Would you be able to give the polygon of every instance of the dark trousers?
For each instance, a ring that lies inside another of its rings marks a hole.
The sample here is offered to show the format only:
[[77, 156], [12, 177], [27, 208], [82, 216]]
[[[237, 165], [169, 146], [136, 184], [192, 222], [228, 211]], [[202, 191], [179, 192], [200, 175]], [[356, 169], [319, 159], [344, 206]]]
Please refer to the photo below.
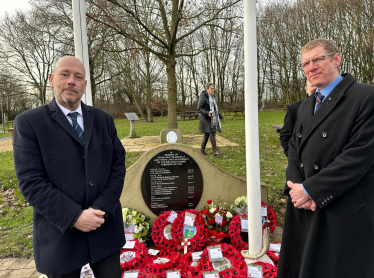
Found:
[[204, 138], [208, 139], [209, 137], [213, 137], [217, 134], [215, 132], [213, 133], [204, 133]]
[[[113, 254], [95, 263], [90, 263], [90, 266], [94, 274], [95, 278], [121, 278], [122, 272], [121, 268], [120, 267], [120, 251], [118, 251]], [[80, 278], [81, 270], [82, 269], [78, 269], [76, 270], [71, 272], [63, 275], [47, 275], [48, 278]]]

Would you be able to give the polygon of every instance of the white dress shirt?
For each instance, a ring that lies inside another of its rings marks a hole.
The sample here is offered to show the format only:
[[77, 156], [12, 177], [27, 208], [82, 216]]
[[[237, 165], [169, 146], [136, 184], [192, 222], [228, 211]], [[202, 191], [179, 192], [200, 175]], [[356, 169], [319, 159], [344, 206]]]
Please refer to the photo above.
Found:
[[74, 111], [72, 111], [62, 106], [56, 102], [57, 104], [60, 108], [70, 123], [72, 125], [73, 125], [71, 117], [67, 114], [74, 112], [76, 112], [78, 113], [77, 117], [77, 121], [82, 130], [84, 131], [83, 118], [82, 110], [81, 108], [81, 104], [79, 104], [78, 108]]

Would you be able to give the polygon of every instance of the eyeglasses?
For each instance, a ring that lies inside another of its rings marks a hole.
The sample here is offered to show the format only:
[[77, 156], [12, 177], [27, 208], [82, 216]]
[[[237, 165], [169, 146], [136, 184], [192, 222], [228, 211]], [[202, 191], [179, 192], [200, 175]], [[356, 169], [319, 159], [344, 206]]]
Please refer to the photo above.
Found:
[[326, 54], [322, 56], [316, 57], [316, 58], [304, 63], [301, 65], [304, 70], [308, 68], [311, 62], [312, 62], [316, 65], [320, 64], [321, 62], [325, 60], [325, 57], [335, 54], [336, 53], [330, 53]]

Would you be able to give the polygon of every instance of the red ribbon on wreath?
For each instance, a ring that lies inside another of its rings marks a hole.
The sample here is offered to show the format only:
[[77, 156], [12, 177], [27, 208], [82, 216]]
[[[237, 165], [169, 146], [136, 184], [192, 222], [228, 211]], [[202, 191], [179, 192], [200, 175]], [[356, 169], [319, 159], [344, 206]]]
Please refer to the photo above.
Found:
[[136, 242], [134, 248], [132, 249], [122, 249], [120, 253], [120, 255], [121, 255], [126, 252], [135, 252], [135, 257], [129, 261], [125, 262], [120, 262], [121, 267], [123, 271], [123, 272], [128, 271], [137, 270], [142, 268], [149, 257], [148, 250], [144, 243], [141, 243], [137, 240], [132, 240]]
[[188, 247], [187, 251], [198, 251], [203, 249], [207, 240], [208, 233], [208, 229], [206, 225], [203, 217], [201, 213], [193, 209], [189, 209], [179, 213], [177, 217], [174, 221], [172, 227], [172, 235], [174, 239], [177, 243], [177, 249], [180, 250], [184, 248], [181, 244], [184, 238], [183, 231], [184, 225], [184, 221], [186, 212], [191, 213], [196, 215], [195, 223], [194, 224], [196, 228], [196, 233], [193, 237], [189, 239], [190, 244]]
[[152, 239], [155, 244], [156, 247], [160, 249], [167, 249], [176, 250], [176, 243], [174, 239], [169, 239], [165, 238], [164, 234], [164, 230], [168, 225], [172, 225], [172, 223], [171, 223], [167, 220], [172, 211], [166, 211], [157, 218], [154, 223], [152, 230]]

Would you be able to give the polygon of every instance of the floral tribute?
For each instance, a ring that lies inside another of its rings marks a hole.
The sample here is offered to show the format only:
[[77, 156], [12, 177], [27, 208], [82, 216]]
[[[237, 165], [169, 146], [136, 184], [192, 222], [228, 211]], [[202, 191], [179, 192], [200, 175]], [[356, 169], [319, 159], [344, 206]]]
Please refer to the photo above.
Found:
[[[120, 253], [120, 264], [123, 271], [123, 272], [137, 270], [143, 268], [143, 267], [148, 260], [149, 258], [148, 250], [144, 243], [139, 242], [138, 240], [133, 240], [136, 242], [134, 248], [132, 249], [122, 249]], [[132, 252], [134, 253], [136, 254], [132, 254]]]
[[178, 261], [180, 256], [178, 252], [166, 250], [167, 249], [163, 249], [155, 256], [151, 256], [150, 260], [147, 262], [145, 268], [144, 268], [146, 272], [152, 275], [159, 277], [165, 277], [165, 274], [167, 270], [177, 269]]
[[262, 269], [263, 275], [264, 278], [275, 278], [277, 275], [277, 268], [271, 264], [258, 261], [258, 262], [253, 263], [257, 265], [262, 265]]
[[[218, 197], [216, 204], [212, 200], [208, 200], [207, 203], [201, 211], [202, 214], [208, 227], [209, 231], [208, 245], [214, 245], [222, 241], [224, 237], [228, 237], [228, 230], [229, 224], [233, 216], [227, 209], [224, 202], [222, 198]], [[221, 223], [217, 223], [217, 219], [221, 219]]]
[[150, 237], [151, 234], [149, 222], [150, 218], [145, 216], [144, 214], [135, 210], [134, 209], [126, 207], [122, 209], [122, 213], [124, 225], [128, 226], [132, 225], [133, 227], [133, 237], [141, 242], [145, 241], [150, 240], [151, 236]]
[[202, 250], [206, 243], [208, 234], [208, 229], [206, 225], [203, 217], [201, 213], [193, 209], [189, 209], [179, 213], [177, 217], [174, 221], [172, 227], [172, 235], [177, 245], [178, 250], [184, 249], [184, 246], [181, 245], [184, 239], [183, 231], [184, 227], [184, 222], [185, 214], [188, 212], [196, 215], [195, 223], [194, 224], [196, 228], [196, 232], [194, 236], [187, 240], [191, 243], [188, 247], [187, 252]]
[[[152, 229], [152, 239], [156, 247], [160, 249], [167, 249], [176, 250], [176, 245], [175, 241], [172, 237], [172, 231], [171, 233], [172, 224], [167, 220], [171, 212], [172, 211], [168, 211], [163, 213], [155, 220], [154, 225]], [[165, 237], [165, 234], [170, 236], [168, 238]]]
[[[240, 252], [231, 245], [227, 244], [221, 244], [222, 254], [224, 258], [228, 259], [232, 267], [229, 272], [227, 272], [228, 268], [219, 272], [219, 277], [247, 277], [247, 269], [246, 264], [243, 257], [241, 256]], [[198, 267], [203, 271], [210, 271], [214, 270], [213, 266], [209, 259], [208, 250], [209, 249], [205, 249], [198, 263]], [[233, 274], [231, 273], [236, 273], [235, 276], [229, 276]]]
[[193, 261], [191, 256], [191, 252], [189, 252], [181, 256], [180, 257], [178, 264], [178, 268], [189, 271], [194, 275], [198, 275], [198, 273], [200, 270], [199, 266], [198, 268], [197, 266], [197, 262], [193, 266], [192, 263]]
[[277, 218], [275, 213], [274, 213], [273, 209], [270, 208], [270, 206], [262, 201], [261, 202], [262, 207], [266, 207], [267, 209], [267, 217], [266, 217], [269, 222], [268, 224], [266, 220], [263, 227], [264, 230], [267, 227], [269, 227], [271, 233], [273, 233], [276, 227]]
[[230, 208], [235, 211], [236, 214], [239, 215], [247, 214], [247, 198], [246, 196], [242, 196], [237, 198], [236, 198], [234, 202], [231, 206]]

